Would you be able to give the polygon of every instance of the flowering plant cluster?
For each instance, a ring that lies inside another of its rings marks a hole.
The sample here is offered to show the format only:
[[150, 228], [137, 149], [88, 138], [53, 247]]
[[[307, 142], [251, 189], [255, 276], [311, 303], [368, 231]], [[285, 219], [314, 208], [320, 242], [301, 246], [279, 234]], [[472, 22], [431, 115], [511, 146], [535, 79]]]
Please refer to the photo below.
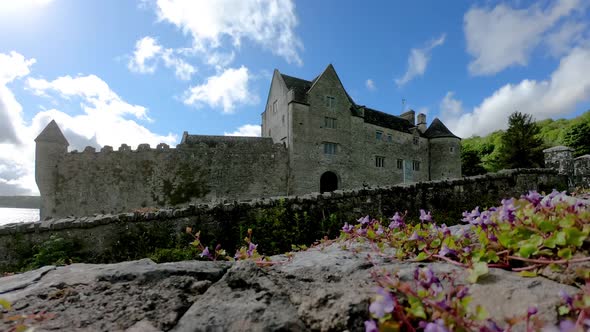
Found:
[[[538, 270], [548, 266], [554, 269], [559, 269], [569, 264], [590, 261], [587, 253], [590, 228], [590, 207], [582, 201], [553, 190], [547, 197], [532, 191], [522, 197], [502, 200], [501, 205], [482, 211], [477, 207], [472, 211], [463, 213], [463, 221], [472, 226], [453, 230], [445, 225], [437, 225], [429, 212], [421, 210], [418, 224], [406, 224], [405, 214], [396, 213], [387, 223], [367, 216], [359, 219], [356, 225], [345, 224], [341, 232], [340, 242], [356, 241], [369, 244], [380, 255], [385, 255], [386, 249], [394, 249], [393, 257], [402, 260], [427, 261], [442, 260], [467, 269], [469, 282], [474, 283], [491, 268], [500, 268], [518, 272], [524, 276], [535, 276]], [[494, 322], [487, 320], [481, 310], [473, 314], [467, 312], [468, 288], [451, 286], [447, 292], [443, 292], [438, 279], [429, 271], [417, 271], [414, 288], [385, 273], [376, 277], [377, 283], [381, 285], [371, 306], [374, 320], [367, 321], [367, 331], [374, 331], [378, 325], [384, 329], [395, 330], [397, 326], [403, 330], [445, 331], [460, 330], [501, 331]], [[575, 306], [561, 306], [561, 314], [580, 315], [574, 326], [579, 329], [590, 316], [586, 311], [590, 301], [590, 293], [587, 288]], [[539, 322], [529, 324], [530, 318], [536, 314], [536, 308], [530, 308], [526, 315], [527, 331], [538, 330]], [[590, 280], [587, 274], [584, 279]]]
[[233, 257], [228, 256], [225, 250], [221, 248], [221, 244], [218, 244], [213, 252], [210, 251], [208, 246], [203, 245], [200, 239], [200, 230], [194, 234], [191, 227], [187, 227], [185, 232], [194, 237], [194, 240], [189, 244], [194, 247], [200, 252], [199, 257], [210, 260], [227, 260], [231, 261], [244, 260], [251, 260], [260, 265], [264, 265], [269, 262], [268, 258], [258, 253], [257, 249], [258, 245], [252, 242], [252, 229], [248, 229], [247, 235], [244, 239], [246, 245], [237, 250]]

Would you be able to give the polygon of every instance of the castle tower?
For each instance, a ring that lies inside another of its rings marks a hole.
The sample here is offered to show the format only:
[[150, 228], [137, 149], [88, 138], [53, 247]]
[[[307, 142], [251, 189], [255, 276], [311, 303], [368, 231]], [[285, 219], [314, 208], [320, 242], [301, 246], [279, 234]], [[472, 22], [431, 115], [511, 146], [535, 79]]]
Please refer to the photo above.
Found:
[[40, 219], [43, 220], [52, 215], [55, 208], [55, 196], [57, 181], [57, 166], [62, 157], [67, 153], [68, 142], [56, 123], [53, 119], [38, 136], [35, 140], [36, 144], [35, 163], [35, 179], [39, 189], [41, 197]]
[[437, 180], [461, 177], [461, 147], [460, 143], [461, 139], [453, 134], [438, 118], [435, 118], [423, 135], [429, 139], [430, 180]]

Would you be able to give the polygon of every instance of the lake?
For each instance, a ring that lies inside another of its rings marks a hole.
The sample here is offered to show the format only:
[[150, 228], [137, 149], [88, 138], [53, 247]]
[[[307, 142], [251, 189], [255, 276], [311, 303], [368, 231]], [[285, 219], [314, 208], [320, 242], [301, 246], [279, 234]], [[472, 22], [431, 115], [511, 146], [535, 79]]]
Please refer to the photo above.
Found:
[[39, 209], [10, 208], [0, 208], [0, 226], [6, 224], [20, 222], [31, 222], [39, 220]]

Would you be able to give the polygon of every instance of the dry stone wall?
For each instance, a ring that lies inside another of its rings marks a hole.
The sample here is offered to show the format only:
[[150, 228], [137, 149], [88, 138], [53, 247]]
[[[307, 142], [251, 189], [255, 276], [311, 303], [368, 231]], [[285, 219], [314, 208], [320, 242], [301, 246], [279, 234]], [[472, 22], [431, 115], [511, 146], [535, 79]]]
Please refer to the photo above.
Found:
[[281, 253], [290, 250], [292, 244], [309, 244], [323, 236], [336, 237], [344, 222], [351, 222], [365, 215], [390, 217], [397, 211], [407, 211], [409, 219], [417, 220], [421, 208], [430, 210], [435, 220], [448, 225], [460, 223], [462, 212], [478, 206], [483, 208], [499, 205], [501, 198], [518, 196], [532, 190], [549, 192], [553, 189], [564, 190], [567, 186], [567, 178], [553, 170], [541, 169], [520, 169], [454, 180], [437, 181], [317, 194], [225, 203], [193, 205], [177, 209], [165, 209], [156, 211], [99, 215], [88, 217], [59, 219], [33, 223], [11, 224], [0, 228], [0, 271], [9, 269], [34, 253], [31, 248], [47, 241], [53, 236], [71, 240], [77, 249], [77, 255], [90, 262], [108, 262], [142, 258], [157, 248], [186, 247], [192, 238], [183, 231], [188, 227], [201, 231], [202, 242], [214, 247], [218, 242], [225, 248], [236, 248], [241, 244], [248, 228], [254, 229], [254, 241], [259, 244], [260, 251], [266, 254]]
[[265, 197], [287, 193], [288, 156], [285, 148], [280, 144], [273, 144], [271, 139], [260, 138], [200, 136], [190, 138], [190, 144], [181, 144], [175, 149], [171, 149], [165, 144], [160, 144], [154, 149], [147, 144], [141, 144], [135, 151], [125, 144], [116, 151], [106, 145], [99, 153], [89, 146], [82, 152], [67, 153], [58, 164], [55, 188], [55, 209], [45, 214], [54, 217], [58, 217], [127, 212], [144, 207], [156, 207], [185, 205], [191, 202], [219, 201], [220, 197], [227, 199]]

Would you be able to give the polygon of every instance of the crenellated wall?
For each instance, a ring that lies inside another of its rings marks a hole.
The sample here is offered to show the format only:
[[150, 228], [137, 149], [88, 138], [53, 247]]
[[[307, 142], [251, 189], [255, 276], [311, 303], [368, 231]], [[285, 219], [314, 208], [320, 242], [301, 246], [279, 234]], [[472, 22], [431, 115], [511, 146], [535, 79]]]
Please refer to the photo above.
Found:
[[228, 250], [240, 246], [248, 228], [254, 229], [254, 239], [263, 253], [268, 254], [282, 253], [291, 249], [291, 244], [309, 244], [323, 236], [336, 237], [344, 222], [353, 222], [360, 217], [368, 214], [375, 217], [390, 217], [397, 211], [402, 212], [407, 211], [407, 219], [417, 221], [420, 209], [429, 210], [437, 222], [449, 225], [460, 223], [462, 212], [478, 206], [485, 208], [499, 205], [502, 198], [517, 197], [531, 190], [543, 191], [549, 193], [552, 189], [563, 190], [567, 187], [567, 178], [550, 169], [518, 169], [458, 179], [433, 181], [410, 184], [312, 194], [245, 201], [234, 201], [195, 205], [174, 209], [151, 210], [142, 212], [75, 217], [32, 223], [13, 224], [0, 227], [0, 272], [30, 258], [36, 245], [48, 240], [53, 236], [73, 241], [79, 247], [75, 257], [83, 257], [88, 262], [107, 262], [143, 258], [157, 248], [187, 247], [191, 239], [184, 231], [187, 226], [200, 231], [203, 243], [214, 246], [219, 243]]
[[62, 217], [72, 215], [80, 216], [98, 213], [116, 213], [125, 212], [144, 207], [157, 207], [183, 205], [183, 204], [216, 201], [220, 199], [247, 199], [287, 194], [287, 175], [288, 157], [285, 147], [281, 144], [274, 144], [270, 138], [227, 137], [221, 136], [190, 136], [174, 149], [165, 144], [159, 144], [155, 149], [146, 144], [140, 144], [135, 151], [124, 144], [116, 151], [110, 146], [103, 147], [99, 153], [89, 146], [82, 152], [75, 151], [65, 154], [57, 165], [53, 209], [45, 212], [44, 217]]

